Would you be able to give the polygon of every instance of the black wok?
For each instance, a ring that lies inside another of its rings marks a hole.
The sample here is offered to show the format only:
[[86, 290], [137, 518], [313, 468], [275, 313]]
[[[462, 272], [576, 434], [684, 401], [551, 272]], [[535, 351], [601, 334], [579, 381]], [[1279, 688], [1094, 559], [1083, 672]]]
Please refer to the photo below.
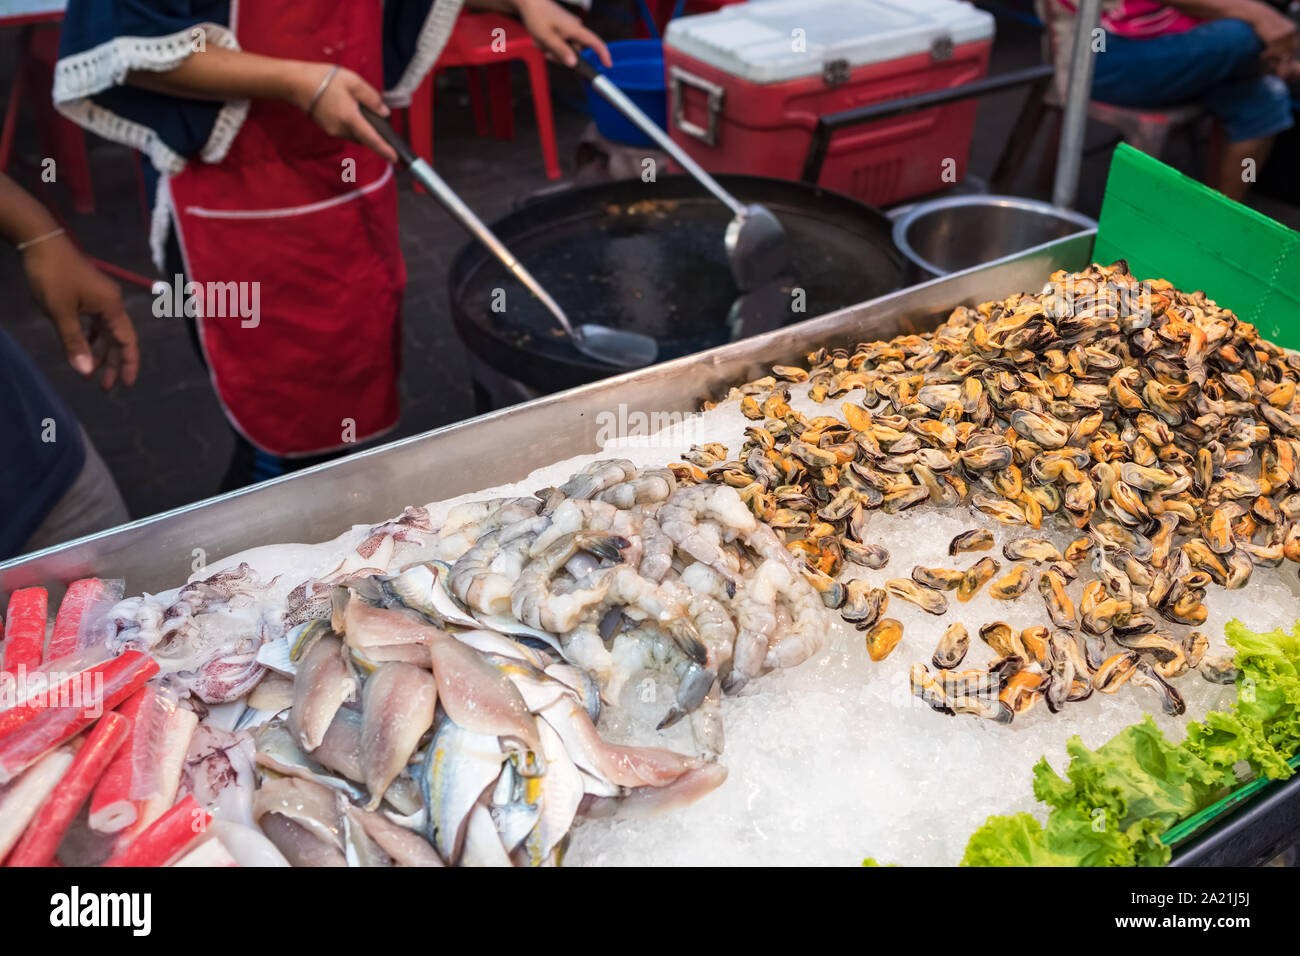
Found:
[[[890, 221], [878, 211], [845, 196], [802, 183], [738, 175], [716, 177], [743, 202], [762, 202], [780, 218], [794, 249], [794, 281], [782, 281], [745, 306], [742, 332], [728, 318], [739, 294], [729, 268], [723, 239], [730, 212], [689, 177], [670, 175], [649, 183], [627, 180], [569, 189], [532, 200], [490, 227], [560, 303], [574, 323], [594, 323], [644, 332], [658, 340], [660, 361], [713, 347], [749, 333], [810, 318], [892, 291], [901, 285], [903, 262], [892, 241]], [[482, 364], [538, 393], [548, 393], [606, 377], [618, 371], [579, 354], [558, 332], [547, 311], [477, 243], [463, 246], [452, 265], [449, 287], [454, 324], [462, 341]]]

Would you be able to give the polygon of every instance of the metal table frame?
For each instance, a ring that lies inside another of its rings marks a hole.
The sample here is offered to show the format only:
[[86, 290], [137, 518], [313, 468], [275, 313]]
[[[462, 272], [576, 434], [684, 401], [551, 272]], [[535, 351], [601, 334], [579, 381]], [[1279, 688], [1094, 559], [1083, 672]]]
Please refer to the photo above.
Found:
[[[733, 385], [765, 373], [774, 364], [798, 361], [810, 350], [932, 329], [954, 308], [1041, 287], [1053, 270], [1083, 268], [1090, 260], [1095, 233], [1085, 232], [976, 268], [925, 283], [763, 335], [534, 400], [165, 513], [0, 564], [0, 593], [31, 585], [47, 585], [56, 601], [67, 583], [83, 576], [124, 577], [128, 595], [180, 586], [189, 576], [199, 548], [209, 562], [261, 544], [326, 541], [355, 524], [373, 524], [399, 512], [407, 505], [444, 499], [520, 479], [541, 466], [598, 449], [597, 436], [608, 417], [633, 412], [686, 416]], [[1178, 849], [1174, 865], [1250, 865], [1294, 841], [1300, 828], [1300, 778], [1277, 783]]]

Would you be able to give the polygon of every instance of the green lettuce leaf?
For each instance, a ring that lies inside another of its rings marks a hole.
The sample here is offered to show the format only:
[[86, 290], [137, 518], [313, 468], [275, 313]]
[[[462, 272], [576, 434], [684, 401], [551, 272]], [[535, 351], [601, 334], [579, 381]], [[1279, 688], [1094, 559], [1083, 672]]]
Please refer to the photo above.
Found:
[[1224, 785], [1222, 773], [1183, 747], [1170, 744], [1149, 715], [1141, 723], [1128, 727], [1094, 751], [1088, 749], [1077, 735], [1071, 738], [1066, 749], [1072, 758], [1067, 773], [1068, 783], [1050, 770], [1044, 759], [1035, 768], [1035, 795], [1050, 806], [1061, 809], [1078, 809], [1090, 820], [1099, 808], [1113, 815], [1121, 830], [1140, 820], [1155, 820], [1167, 827], [1211, 802]]
[[1204, 721], [1189, 723], [1185, 745], [1187, 749], [1219, 772], [1225, 787], [1232, 787], [1238, 782], [1234, 768], [1239, 761], [1246, 760], [1255, 772], [1276, 779], [1288, 777], [1292, 772], [1285, 755], [1277, 750], [1267, 739], [1263, 726], [1259, 721], [1250, 719], [1235, 711], [1210, 711]]
[[1033, 768], [1034, 796], [1049, 808], [1046, 826], [1028, 813], [991, 817], [969, 838], [962, 866], [1164, 865], [1172, 851], [1160, 838], [1172, 826], [1209, 806], [1238, 783], [1235, 768], [1244, 760], [1257, 774], [1280, 780], [1294, 773], [1287, 761], [1300, 750], [1300, 621], [1292, 631], [1253, 632], [1234, 619], [1224, 629], [1242, 677], [1238, 680], [1238, 699], [1230, 711], [1211, 711], [1203, 721], [1189, 723], [1186, 740], [1175, 746], [1166, 739], [1150, 716], [1120, 732], [1093, 752], [1076, 735], [1066, 743], [1070, 761], [1063, 777], [1043, 758]]
[[1242, 719], [1259, 724], [1262, 738], [1282, 756], [1295, 754], [1300, 748], [1300, 622], [1289, 634], [1281, 629], [1271, 632], [1251, 632], [1240, 621], [1232, 620], [1226, 626], [1227, 643], [1235, 650], [1235, 663], [1243, 673], [1238, 682], [1239, 695], [1235, 711]]
[[960, 866], [1076, 866], [1076, 861], [1072, 856], [1055, 854], [1047, 848], [1043, 829], [1040, 823], [1028, 813], [1019, 813], [1012, 816], [992, 816], [971, 836]]

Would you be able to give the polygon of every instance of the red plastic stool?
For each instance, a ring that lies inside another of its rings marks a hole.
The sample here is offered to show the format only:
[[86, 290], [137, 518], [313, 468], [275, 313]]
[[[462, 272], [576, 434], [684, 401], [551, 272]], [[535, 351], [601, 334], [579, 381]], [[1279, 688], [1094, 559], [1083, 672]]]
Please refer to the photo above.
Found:
[[478, 135], [486, 135], [488, 128], [488, 110], [483, 100], [479, 67], [485, 68], [491, 111], [492, 131], [497, 139], [513, 138], [513, 110], [509, 76], [509, 61], [521, 60], [528, 70], [542, 153], [548, 178], [555, 179], [561, 176], [545, 57], [519, 22], [503, 15], [462, 13], [440, 58], [413, 95], [409, 111], [410, 140], [416, 154], [432, 163], [434, 74], [448, 68], [465, 67], [469, 70], [470, 94]]

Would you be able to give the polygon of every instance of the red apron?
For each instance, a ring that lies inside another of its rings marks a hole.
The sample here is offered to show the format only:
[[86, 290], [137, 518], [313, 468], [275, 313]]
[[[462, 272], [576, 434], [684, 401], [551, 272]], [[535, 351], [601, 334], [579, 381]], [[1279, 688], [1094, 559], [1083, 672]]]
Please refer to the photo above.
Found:
[[[233, 426], [257, 447], [281, 456], [307, 455], [340, 448], [393, 428], [398, 418], [397, 378], [400, 360], [400, 309], [406, 274], [399, 246], [393, 168], [365, 147], [328, 136], [303, 113], [288, 104], [255, 100], [226, 158], [216, 165], [194, 160], [168, 182], [188, 280], [199, 284], [209, 314], [199, 313], [200, 334], [216, 392]], [[378, 89], [383, 87], [380, 0], [248, 0], [231, 5], [237, 39], [244, 50], [275, 57], [334, 63], [353, 70]], [[237, 284], [245, 309], [230, 307], [231, 282]]]

